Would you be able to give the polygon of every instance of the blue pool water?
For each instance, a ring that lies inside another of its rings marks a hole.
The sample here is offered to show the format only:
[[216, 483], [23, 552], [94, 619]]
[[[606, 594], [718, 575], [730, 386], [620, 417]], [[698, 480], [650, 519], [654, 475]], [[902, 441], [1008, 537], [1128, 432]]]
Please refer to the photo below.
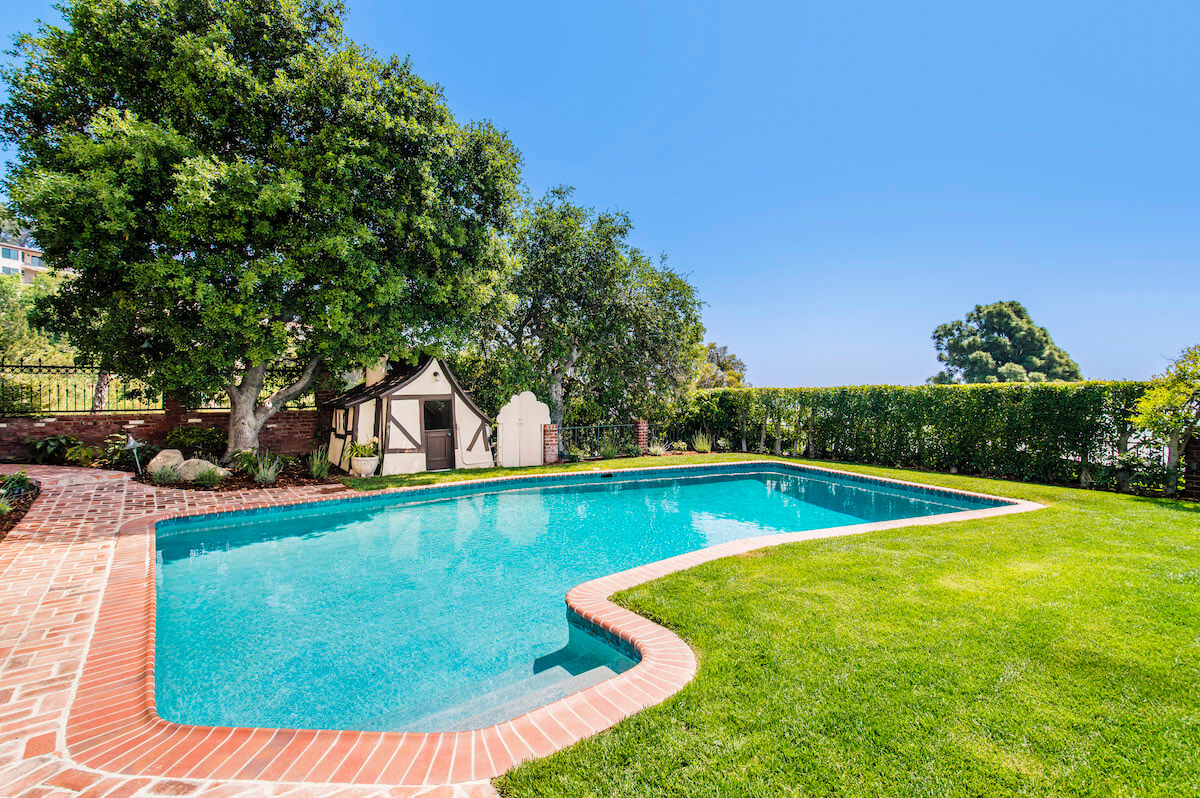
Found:
[[632, 666], [631, 656], [568, 623], [562, 598], [571, 587], [592, 578], [715, 544], [746, 537], [976, 509], [997, 503], [949, 493], [897, 487], [857, 477], [836, 477], [779, 464], [745, 464], [712, 468], [582, 475], [436, 490], [165, 521], [157, 526], [156, 703], [160, 716], [180, 723], [297, 728], [436, 731], [478, 727], [509, 718]]

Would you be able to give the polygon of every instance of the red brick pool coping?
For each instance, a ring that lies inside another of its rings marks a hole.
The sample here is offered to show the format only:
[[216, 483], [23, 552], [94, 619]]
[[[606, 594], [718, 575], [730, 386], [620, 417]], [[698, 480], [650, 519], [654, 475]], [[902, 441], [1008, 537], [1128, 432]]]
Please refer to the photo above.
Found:
[[[339, 499], [361, 494], [312, 488], [218, 494], [148, 488], [118, 475], [59, 468], [41, 477], [48, 499], [55, 499], [56, 478], [76, 487], [87, 482], [94, 494], [121, 493], [120, 520], [109, 534], [110, 562], [94, 558], [83, 563], [102, 583], [103, 593], [92, 612], [93, 630], [76, 642], [87, 652], [72, 695], [59, 702], [56, 732], [27, 737], [21, 760], [59, 753], [67, 765], [83, 774], [77, 781], [113, 779], [149, 792], [163, 785], [190, 785], [189, 793], [231, 795], [268, 786], [292, 785], [306, 796], [343, 788], [347, 795], [491, 795], [487, 780], [526, 760], [558, 751], [676, 693], [694, 677], [698, 665], [691, 649], [672, 632], [607, 600], [613, 593], [714, 559], [793, 542], [901, 527], [991, 517], [1041, 508], [1038, 504], [1008, 499], [1000, 507], [746, 539], [702, 549], [585, 582], [568, 592], [565, 602], [579, 616], [636, 647], [642, 660], [624, 673], [504, 723], [474, 731], [439, 733], [370, 732], [203, 727], [175, 724], [157, 717], [154, 707], [154, 524], [166, 518]], [[92, 496], [86, 507], [55, 501], [56, 518], [35, 518], [30, 524], [47, 533], [43, 542], [51, 545], [54, 532], [106, 504]], [[473, 481], [475, 485], [555, 477], [539, 474]], [[783, 462], [788, 467], [845, 477], [848, 473]], [[873, 477], [869, 480], [929, 490], [931, 486]], [[14, 675], [5, 661], [0, 698]], [[411, 493], [445, 486], [390, 489], [382, 493]], [[999, 498], [948, 489], [946, 493], [994, 499]], [[713, 464], [662, 467], [671, 469], [712, 468]], [[7, 578], [4, 553], [0, 542], [0, 574]], [[0, 714], [0, 747], [8, 731]]]

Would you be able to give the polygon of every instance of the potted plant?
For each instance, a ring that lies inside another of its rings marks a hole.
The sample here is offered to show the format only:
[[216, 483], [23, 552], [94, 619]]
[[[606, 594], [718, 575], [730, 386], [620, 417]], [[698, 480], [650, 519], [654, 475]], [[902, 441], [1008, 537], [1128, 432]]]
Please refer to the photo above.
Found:
[[363, 443], [351, 443], [348, 447], [352, 475], [360, 477], [372, 476], [379, 467], [379, 443], [377, 438], [372, 438], [368, 441]]

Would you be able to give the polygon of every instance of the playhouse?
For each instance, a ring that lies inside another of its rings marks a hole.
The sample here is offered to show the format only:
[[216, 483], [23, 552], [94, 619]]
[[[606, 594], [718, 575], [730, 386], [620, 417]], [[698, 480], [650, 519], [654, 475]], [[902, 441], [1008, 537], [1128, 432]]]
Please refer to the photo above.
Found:
[[331, 399], [332, 421], [329, 443], [329, 459], [344, 469], [350, 464], [346, 446], [351, 442], [366, 442], [373, 438], [379, 440], [380, 474], [386, 475], [455, 468], [480, 468], [494, 466], [491, 444], [491, 419], [479, 409], [458, 383], [441, 359], [424, 355], [415, 365], [390, 362], [366, 371], [365, 381]]

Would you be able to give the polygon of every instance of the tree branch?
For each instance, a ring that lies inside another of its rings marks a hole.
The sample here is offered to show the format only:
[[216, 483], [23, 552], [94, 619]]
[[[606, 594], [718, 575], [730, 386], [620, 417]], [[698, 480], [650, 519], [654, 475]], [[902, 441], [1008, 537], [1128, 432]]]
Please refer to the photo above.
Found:
[[305, 391], [314, 382], [321, 361], [319, 357], [312, 357], [306, 364], [299, 378], [292, 384], [278, 390], [268, 397], [256, 411], [256, 415], [263, 417], [268, 417]]

